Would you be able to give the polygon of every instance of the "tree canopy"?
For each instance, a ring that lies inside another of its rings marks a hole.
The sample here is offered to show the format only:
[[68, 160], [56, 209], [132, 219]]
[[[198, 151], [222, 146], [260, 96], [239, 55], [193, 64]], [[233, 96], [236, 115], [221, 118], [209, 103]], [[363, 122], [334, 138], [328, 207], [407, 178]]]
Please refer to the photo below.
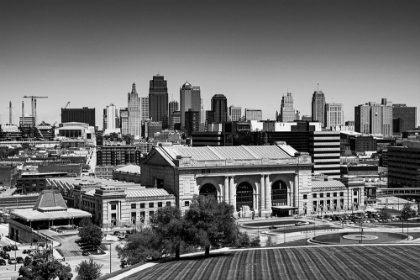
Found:
[[30, 280], [34, 279], [39, 280], [51, 280], [55, 279], [64, 280], [69, 280], [73, 277], [70, 266], [62, 264], [59, 260], [50, 260], [48, 252], [44, 252], [35, 255], [33, 259], [26, 258], [23, 264], [19, 270], [19, 280]]
[[101, 270], [103, 266], [102, 264], [99, 264], [93, 261], [93, 259], [89, 259], [89, 261], [85, 260], [76, 266], [75, 270], [78, 274], [76, 278], [78, 280], [91, 280], [98, 279], [102, 276]]
[[406, 203], [403, 208], [401, 214], [401, 218], [404, 220], [408, 220], [410, 218], [414, 217], [416, 215], [416, 211], [411, 207], [410, 203]]
[[80, 224], [82, 226], [78, 229], [79, 231], [79, 238], [80, 236], [82, 242], [86, 242], [95, 246], [99, 246], [101, 245], [103, 236], [101, 228], [91, 223], [90, 220], [88, 221], [85, 219], [83, 219]]
[[233, 215], [234, 210], [232, 206], [224, 202], [218, 203], [213, 196], [194, 196], [189, 210], [185, 212], [184, 220], [185, 218], [186, 239], [185, 241], [191, 245], [198, 246], [205, 248], [205, 255], [208, 256], [209, 254], [210, 247], [219, 247], [222, 245], [231, 244], [236, 240], [237, 229]]

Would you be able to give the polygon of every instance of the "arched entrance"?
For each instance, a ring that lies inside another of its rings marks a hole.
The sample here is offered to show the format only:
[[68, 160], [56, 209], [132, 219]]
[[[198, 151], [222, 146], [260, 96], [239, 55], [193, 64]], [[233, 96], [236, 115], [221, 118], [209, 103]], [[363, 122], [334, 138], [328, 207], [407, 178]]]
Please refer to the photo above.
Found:
[[[272, 202], [272, 206], [287, 206], [287, 185], [283, 181], [279, 180], [272, 184], [272, 198], [271, 196]], [[289, 214], [289, 210], [287, 210], [273, 209], [273, 215], [278, 216], [288, 216]]]
[[217, 201], [217, 190], [215, 186], [209, 183], [207, 183], [200, 188], [199, 195], [209, 196], [210, 195], [214, 197]]
[[236, 192], [236, 210], [239, 211], [244, 206], [249, 206], [251, 210], [252, 208], [253, 210], [253, 187], [247, 182], [243, 182], [238, 185]]

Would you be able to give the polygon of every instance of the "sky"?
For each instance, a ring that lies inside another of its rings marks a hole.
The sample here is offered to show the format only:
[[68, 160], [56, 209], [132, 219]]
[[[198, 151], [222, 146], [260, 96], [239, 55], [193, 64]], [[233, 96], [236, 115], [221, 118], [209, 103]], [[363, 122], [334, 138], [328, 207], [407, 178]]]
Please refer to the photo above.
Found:
[[60, 108], [70, 102], [70, 108], [96, 107], [96, 124], [102, 127], [102, 110], [112, 102], [119, 108], [127, 107], [127, 94], [135, 82], [140, 96], [148, 96], [149, 80], [158, 73], [167, 79], [170, 100], [179, 100], [179, 88], [187, 81], [195, 86], [200, 86], [205, 109], [210, 109], [213, 94], [225, 94], [230, 105], [263, 110], [263, 119], [274, 119], [276, 110], [280, 110], [281, 97], [290, 91], [293, 95], [295, 107], [303, 115], [311, 114], [311, 94], [319, 88], [325, 93], [326, 102], [344, 103], [345, 120], [354, 120], [354, 106], [383, 98], [399, 103], [420, 107], [420, 0], [398, 0], [299, 0], [251, 1], [247, 0], [203, 1], [168, 0], [62, 1], [0, 0], [0, 123], [8, 123], [8, 103], [12, 100], [14, 124], [21, 114], [21, 103], [25, 100], [26, 113], [30, 113], [30, 99], [23, 99], [24, 95], [49, 96], [38, 100], [38, 120], [53, 123], [60, 120]]

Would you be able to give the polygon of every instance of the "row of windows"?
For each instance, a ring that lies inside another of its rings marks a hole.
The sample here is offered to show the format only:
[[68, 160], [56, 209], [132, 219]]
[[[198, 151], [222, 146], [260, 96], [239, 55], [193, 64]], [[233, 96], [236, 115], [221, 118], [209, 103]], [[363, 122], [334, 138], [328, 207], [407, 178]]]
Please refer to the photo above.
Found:
[[[356, 196], [358, 195], [358, 191], [356, 189], [354, 192], [353, 190], [353, 195]], [[333, 192], [335, 193], [332, 193], [332, 197], [337, 197], [338, 193], [337, 192]], [[318, 194], [316, 193], [312, 194], [313, 199], [318, 197]], [[319, 196], [321, 198], [325, 197], [324, 196], [324, 193], [319, 193]], [[339, 195], [341, 197], [345, 196], [344, 195], [344, 192], [340, 192]], [[331, 193], [326, 193], [326, 197], [331, 197]], [[305, 193], [303, 196], [303, 199], [307, 199], [307, 195]]]
[[[131, 209], [136, 209], [137, 205], [138, 204], [133, 203], [132, 205], [131, 203]], [[146, 203], [140, 203], [140, 209], [146, 208], [145, 207]], [[150, 202], [149, 204], [149, 208], [154, 208], [154, 202]], [[162, 207], [163, 207], [163, 202], [159, 202], [157, 203], [159, 208]], [[171, 202], [169, 200], [167, 203], [166, 201], [166, 206], [171, 206]], [[111, 210], [115, 210], [116, 209], [112, 209], [112, 206], [117, 206], [115, 205], [111, 205], [111, 209]]]

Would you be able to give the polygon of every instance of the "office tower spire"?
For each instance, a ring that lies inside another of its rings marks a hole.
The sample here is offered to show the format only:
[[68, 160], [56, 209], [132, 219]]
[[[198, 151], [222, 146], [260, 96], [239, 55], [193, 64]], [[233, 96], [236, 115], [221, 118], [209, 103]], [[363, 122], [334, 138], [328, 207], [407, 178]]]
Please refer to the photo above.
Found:
[[[185, 82], [180, 89], [180, 103], [181, 125], [181, 129], [184, 130], [185, 128], [185, 122], [186, 118], [185, 114], [191, 109], [196, 112], [202, 112], [201, 111], [201, 105], [202, 101], [201, 96], [201, 90], [199, 86], [192, 86], [189, 82]], [[202, 117], [200, 113], [199, 114], [199, 121], [200, 123], [204, 122], [204, 120], [200, 118]]]
[[141, 104], [140, 99], [136, 90], [136, 85], [137, 84], [133, 83], [132, 88], [132, 92], [127, 94], [128, 100], [128, 134], [132, 135], [136, 138], [140, 138], [141, 136]]
[[280, 111], [279, 121], [282, 122], [291, 122], [295, 120], [296, 114], [295, 110], [293, 106], [293, 98], [292, 93], [288, 92], [287, 91], [287, 95], [282, 97]]

